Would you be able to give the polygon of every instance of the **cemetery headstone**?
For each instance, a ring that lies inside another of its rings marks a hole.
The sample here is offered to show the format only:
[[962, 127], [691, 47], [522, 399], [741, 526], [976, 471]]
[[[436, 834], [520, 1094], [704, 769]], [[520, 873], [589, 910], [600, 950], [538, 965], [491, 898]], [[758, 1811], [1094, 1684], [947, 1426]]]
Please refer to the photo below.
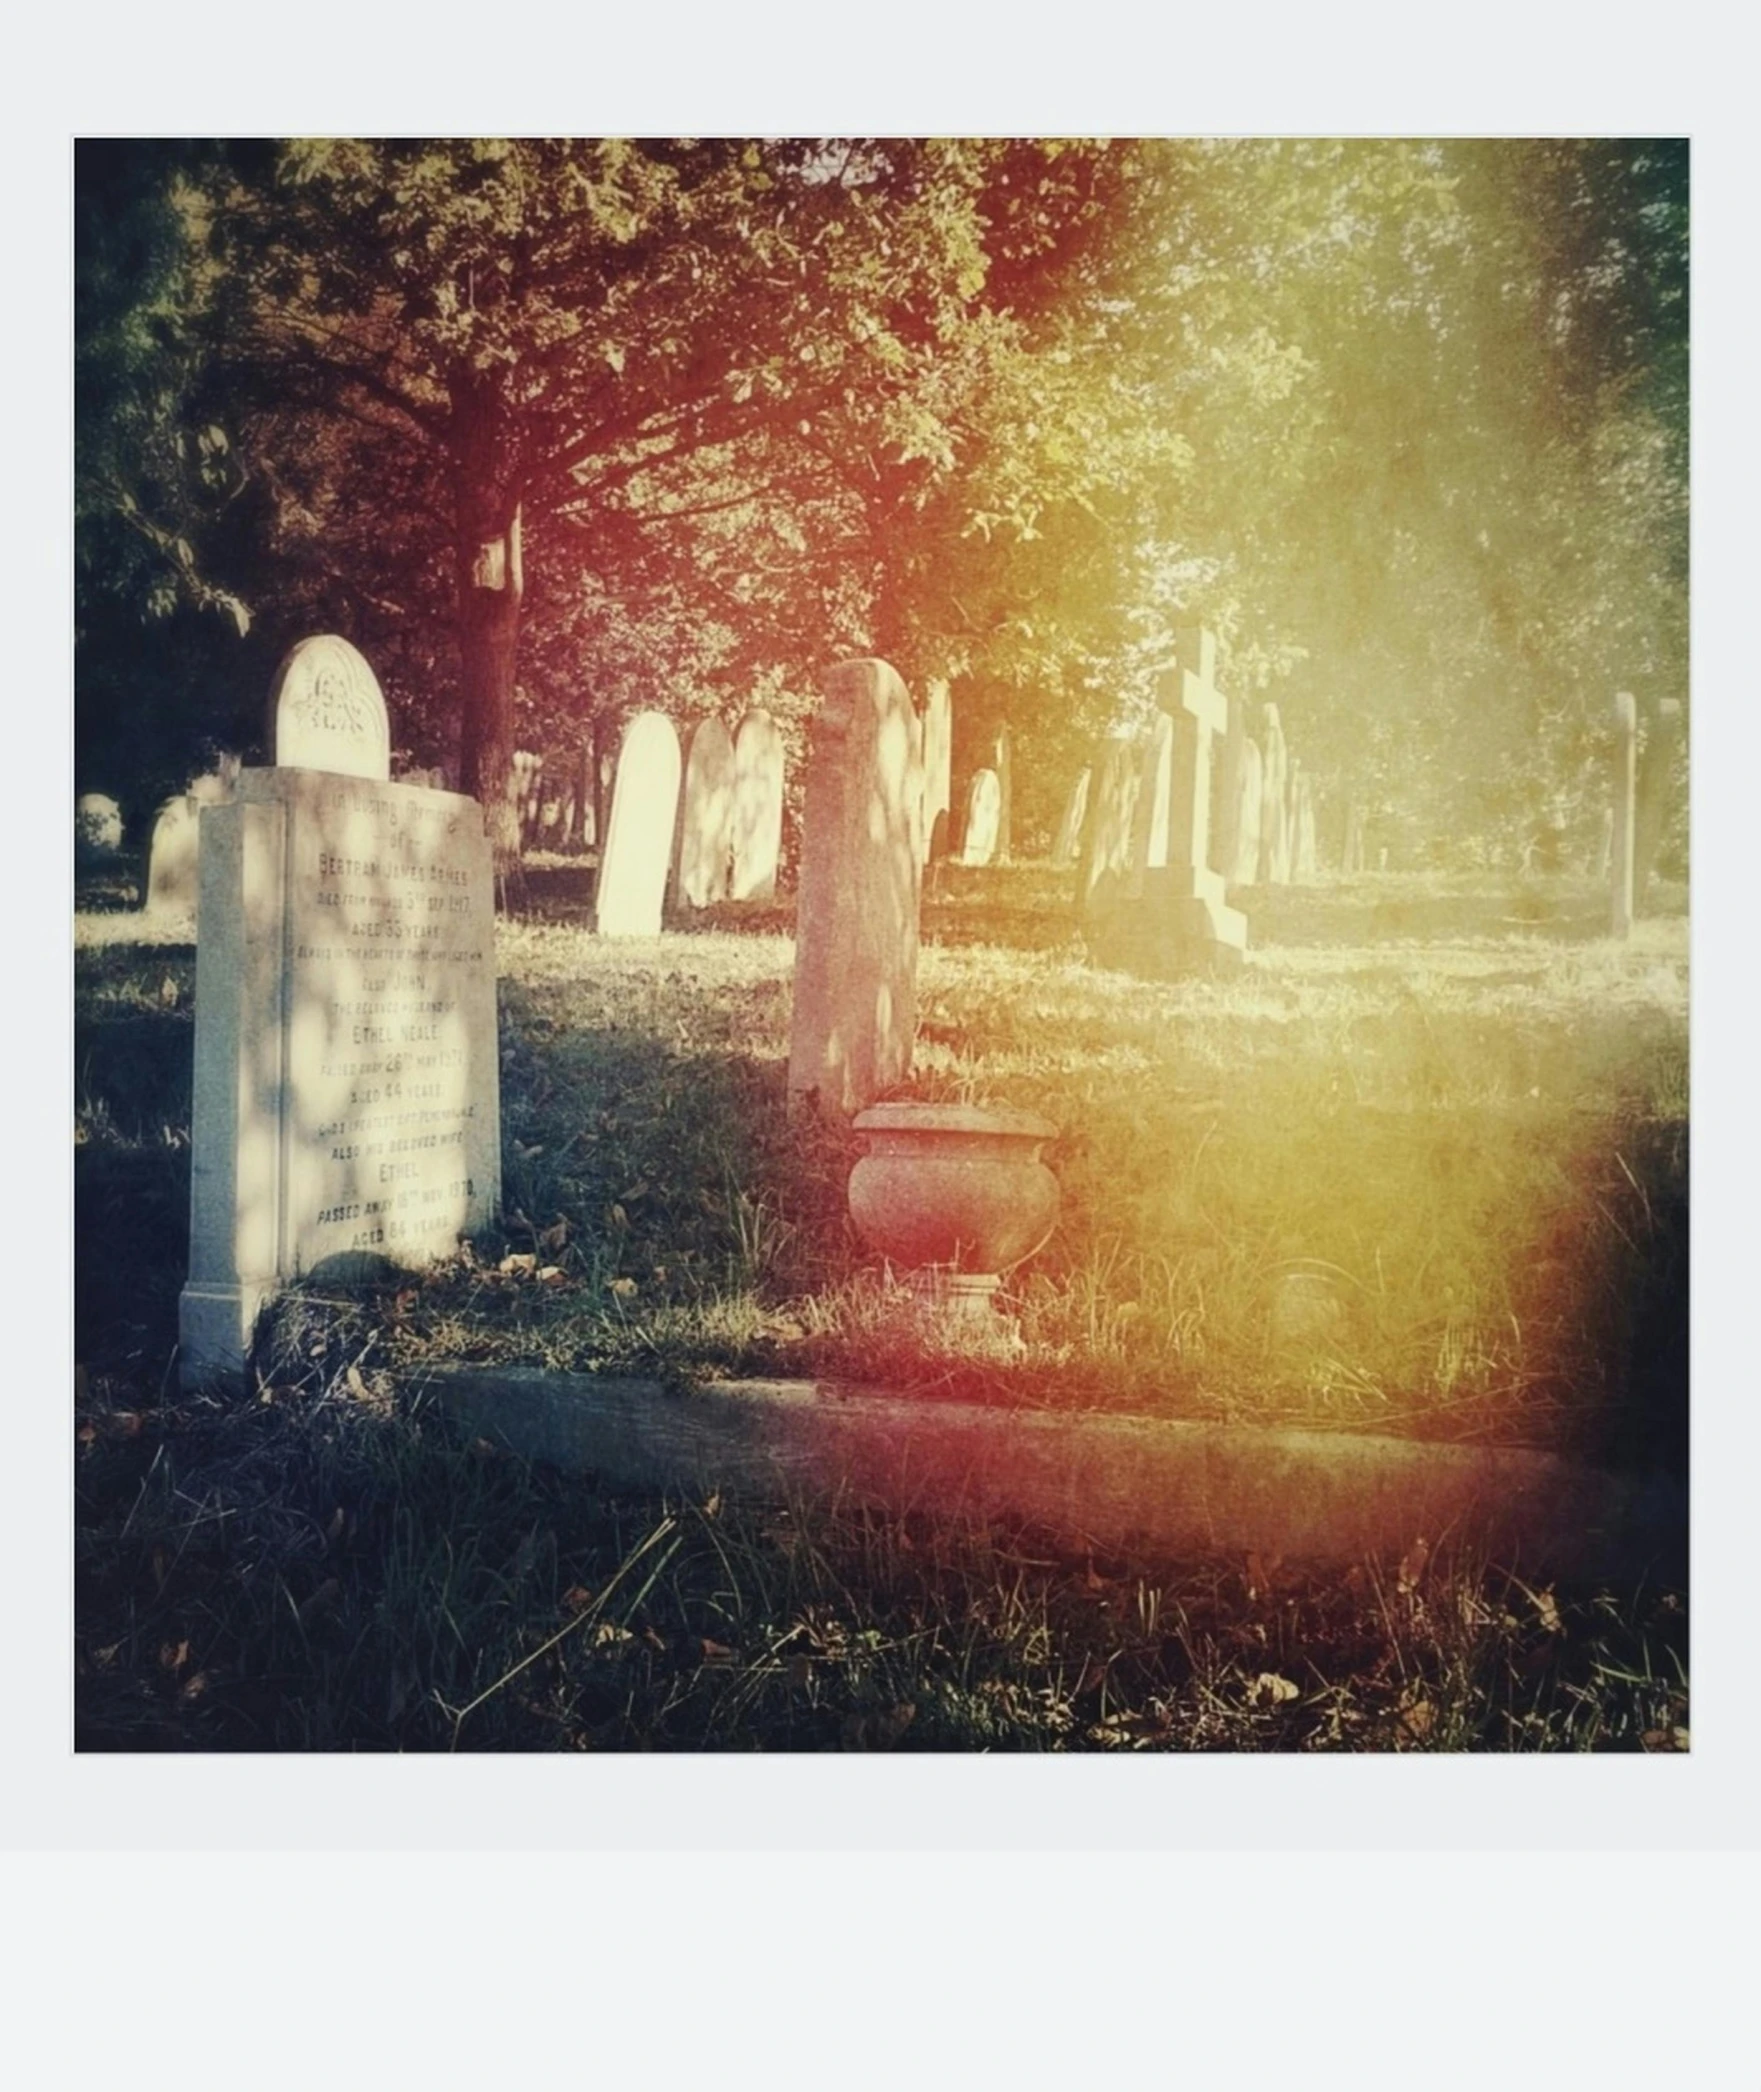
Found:
[[190, 1270], [180, 1302], [180, 1370], [186, 1386], [243, 1368], [261, 1307], [297, 1277], [344, 1282], [441, 1259], [493, 1219], [500, 1197], [499, 1071], [493, 931], [493, 867], [481, 809], [462, 795], [346, 774], [279, 766], [242, 772], [232, 801], [204, 809], [197, 949]]
[[626, 726], [619, 755], [596, 890], [595, 917], [598, 934], [610, 936], [654, 936], [660, 931], [680, 787], [680, 751], [676, 730], [665, 714], [647, 711], [636, 714]]
[[181, 922], [194, 926], [197, 906], [198, 855], [200, 804], [188, 794], [178, 794], [161, 805], [150, 837], [145, 907], [147, 914], [167, 924]]
[[113, 798], [98, 792], [80, 795], [75, 808], [75, 853], [87, 861], [99, 861], [113, 857], [120, 852], [123, 839], [123, 824], [119, 806]]
[[[1186, 626], [1177, 632], [1177, 665], [1164, 680], [1162, 696], [1167, 709], [1166, 828], [1164, 862], [1141, 864], [1141, 898], [1127, 892], [1115, 907], [1097, 912], [1089, 938], [1099, 958], [1154, 977], [1166, 977], [1200, 967], [1234, 969], [1243, 963], [1247, 933], [1246, 916], [1226, 903], [1224, 877], [1209, 864], [1210, 772], [1214, 737], [1227, 727], [1227, 705], [1214, 683], [1215, 643], [1208, 629]], [[1144, 791], [1162, 789], [1154, 771], [1146, 766]]]
[[1168, 860], [1172, 770], [1175, 724], [1167, 712], [1159, 710], [1152, 719], [1148, 741], [1142, 756], [1139, 784], [1133, 811], [1127, 893], [1134, 898], [1142, 894], [1145, 871], [1166, 866]]
[[534, 846], [538, 837], [541, 804], [542, 756], [533, 751], [515, 750], [510, 755], [505, 791], [508, 804], [512, 810], [521, 851]]
[[784, 751], [780, 731], [768, 710], [755, 706], [744, 715], [735, 738], [732, 819], [732, 868], [730, 897], [737, 901], [771, 899], [775, 893], [780, 852], [784, 793]]
[[722, 902], [729, 893], [735, 784], [735, 745], [724, 724], [717, 718], [705, 718], [694, 728], [685, 765], [678, 880], [680, 897], [692, 907], [703, 908]]
[[1000, 782], [996, 773], [986, 767], [976, 773], [970, 786], [961, 862], [970, 866], [982, 866], [991, 864], [997, 853], [1001, 803]]
[[840, 662], [821, 677], [823, 702], [811, 725], [804, 794], [788, 1089], [792, 1097], [816, 1093], [823, 1108], [855, 1113], [908, 1074], [915, 1028], [924, 791], [913, 754], [912, 703], [899, 674], [884, 660]]
[[1292, 853], [1292, 883], [1314, 884], [1318, 877], [1317, 832], [1312, 780], [1306, 771], [1301, 773], [1295, 794], [1295, 817]]
[[192, 781], [188, 788], [188, 796], [200, 806], [223, 803], [233, 798], [241, 770], [241, 759], [237, 754], [227, 753], [218, 757], [212, 770]]
[[1290, 884], [1311, 883], [1314, 875], [1312, 837], [1307, 871], [1304, 867], [1303, 838], [1304, 808], [1309, 808], [1310, 827], [1312, 831], [1312, 797], [1309, 781], [1300, 759], [1292, 756], [1289, 765], [1286, 799], [1286, 822], [1290, 863]]
[[1258, 743], [1249, 736], [1243, 742], [1237, 793], [1237, 814], [1233, 863], [1227, 872], [1228, 883], [1251, 887], [1257, 883], [1260, 859], [1262, 806], [1264, 792], [1263, 757]]
[[1003, 725], [995, 736], [992, 766], [997, 776], [998, 798], [995, 861], [1006, 863], [1012, 861], [1012, 736], [1008, 725]]
[[297, 643], [283, 659], [271, 690], [272, 745], [276, 767], [309, 769], [385, 782], [389, 779], [390, 747], [389, 724], [383, 695], [369, 663], [346, 639], [331, 634], [311, 636]]
[[1236, 697], [1227, 698], [1227, 724], [1223, 739], [1220, 762], [1216, 767], [1211, 854], [1212, 861], [1228, 882], [1236, 882], [1240, 839], [1242, 778], [1248, 742], [1245, 705]]
[[1362, 800], [1352, 798], [1347, 807], [1341, 859], [1341, 872], [1348, 876], [1360, 874], [1365, 870], [1365, 809]]
[[1263, 705], [1263, 770], [1260, 883], [1282, 885], [1289, 882], [1290, 858], [1287, 818], [1288, 756], [1276, 703]]
[[937, 814], [951, 812], [952, 709], [950, 687], [945, 679], [932, 679], [927, 683], [923, 722], [923, 757], [924, 791], [923, 830], [926, 850], [934, 831]]
[[1683, 730], [1683, 712], [1680, 700], [1664, 699], [1650, 712], [1645, 746], [1638, 763], [1635, 796], [1634, 903], [1636, 913], [1644, 913], [1648, 888], [1655, 866], [1673, 790]]
[[1077, 861], [1086, 814], [1093, 765], [1085, 765], [1078, 774], [1067, 799], [1053, 845], [1052, 863], [1060, 867], [1069, 867]]
[[1109, 905], [1120, 894], [1131, 860], [1133, 819], [1142, 766], [1138, 753], [1129, 737], [1113, 736], [1098, 744], [1092, 766], [1093, 774], [1078, 871], [1076, 898], [1079, 912]]
[[1630, 936], [1633, 921], [1637, 714], [1634, 695], [1622, 691], [1614, 698], [1615, 730], [1612, 764], [1611, 935], [1623, 939]]

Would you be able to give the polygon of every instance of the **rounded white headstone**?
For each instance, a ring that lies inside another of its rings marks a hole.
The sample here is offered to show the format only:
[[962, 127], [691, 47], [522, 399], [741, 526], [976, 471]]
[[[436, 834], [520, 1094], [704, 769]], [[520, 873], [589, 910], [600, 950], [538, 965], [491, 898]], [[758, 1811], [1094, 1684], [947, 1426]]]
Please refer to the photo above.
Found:
[[384, 698], [370, 665], [351, 643], [337, 635], [323, 634], [299, 641], [283, 660], [271, 691], [274, 759], [276, 767], [312, 769], [384, 782], [390, 775], [389, 723]]
[[666, 715], [653, 711], [636, 714], [626, 727], [619, 755], [596, 894], [596, 927], [601, 935], [648, 936], [659, 934], [680, 783], [681, 761], [677, 731]]

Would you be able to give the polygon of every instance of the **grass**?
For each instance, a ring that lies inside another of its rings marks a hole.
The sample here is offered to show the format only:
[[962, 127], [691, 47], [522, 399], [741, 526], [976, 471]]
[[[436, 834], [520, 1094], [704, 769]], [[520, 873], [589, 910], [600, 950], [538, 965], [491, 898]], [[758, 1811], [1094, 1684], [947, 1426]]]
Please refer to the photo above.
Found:
[[1152, 984], [1090, 969], [1073, 939], [1064, 879], [1028, 866], [946, 870], [926, 907], [915, 1090], [1025, 1105], [1053, 1119], [1064, 1215], [1051, 1245], [1008, 1283], [1021, 1346], [973, 1355], [929, 1346], [844, 1219], [850, 1136], [786, 1109], [787, 909], [728, 911], [693, 933], [613, 946], [593, 940], [568, 877], [547, 872], [497, 934], [503, 1008], [504, 1228], [442, 1270], [347, 1297], [292, 1296], [242, 1403], [180, 1396], [172, 1357], [186, 1252], [193, 948], [113, 910], [75, 919], [79, 1738], [86, 1748], [1675, 1748], [1685, 1733], [1685, 1613], [1679, 1592], [1527, 1592], [1495, 1563], [1364, 1564], [1343, 1580], [1277, 1564], [1071, 1559], [1042, 1535], [877, 1520], [853, 1505], [761, 1513], [729, 1504], [618, 1500], [443, 1435], [394, 1393], [399, 1370], [441, 1357], [639, 1371], [828, 1373], [941, 1395], [1529, 1443], [1686, 1472], [1686, 955], [1681, 915], [1646, 918], [1625, 947], [1599, 939], [1596, 890], [1567, 880], [1378, 879], [1249, 896], [1254, 954], [1238, 980]]

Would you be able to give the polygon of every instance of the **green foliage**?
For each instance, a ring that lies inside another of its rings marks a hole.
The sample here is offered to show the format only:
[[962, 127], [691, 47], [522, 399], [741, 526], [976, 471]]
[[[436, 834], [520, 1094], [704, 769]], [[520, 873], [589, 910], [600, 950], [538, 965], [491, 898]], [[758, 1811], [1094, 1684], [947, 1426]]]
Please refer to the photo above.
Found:
[[[123, 634], [97, 599], [243, 621], [267, 656], [314, 624], [350, 632], [381, 669], [406, 747], [432, 761], [466, 742], [565, 743], [643, 702], [734, 712], [758, 687], [806, 694], [829, 657], [878, 650], [912, 682], [951, 675], [962, 715], [1014, 725], [1037, 765], [1072, 768], [1088, 735], [1150, 703], [1177, 623], [1199, 614], [1220, 632], [1228, 688], [1277, 696], [1311, 773], [1424, 824], [1504, 850], [1587, 798], [1611, 690], [1682, 695], [1686, 665], [1687, 156], [1683, 140], [320, 140], [82, 149], [79, 381], [82, 708], [126, 707]], [[489, 545], [508, 584], [493, 604], [473, 565]], [[214, 673], [185, 702], [216, 705]]]

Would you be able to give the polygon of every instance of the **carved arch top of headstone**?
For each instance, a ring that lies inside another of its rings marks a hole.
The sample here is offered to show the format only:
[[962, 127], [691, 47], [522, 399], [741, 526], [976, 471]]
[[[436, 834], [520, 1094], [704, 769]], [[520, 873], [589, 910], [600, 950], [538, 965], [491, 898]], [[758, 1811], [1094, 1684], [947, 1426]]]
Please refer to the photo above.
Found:
[[334, 634], [322, 634], [299, 641], [283, 659], [271, 691], [274, 762], [277, 768], [312, 769], [384, 782], [390, 779], [390, 736], [386, 703], [370, 664], [350, 642]]

